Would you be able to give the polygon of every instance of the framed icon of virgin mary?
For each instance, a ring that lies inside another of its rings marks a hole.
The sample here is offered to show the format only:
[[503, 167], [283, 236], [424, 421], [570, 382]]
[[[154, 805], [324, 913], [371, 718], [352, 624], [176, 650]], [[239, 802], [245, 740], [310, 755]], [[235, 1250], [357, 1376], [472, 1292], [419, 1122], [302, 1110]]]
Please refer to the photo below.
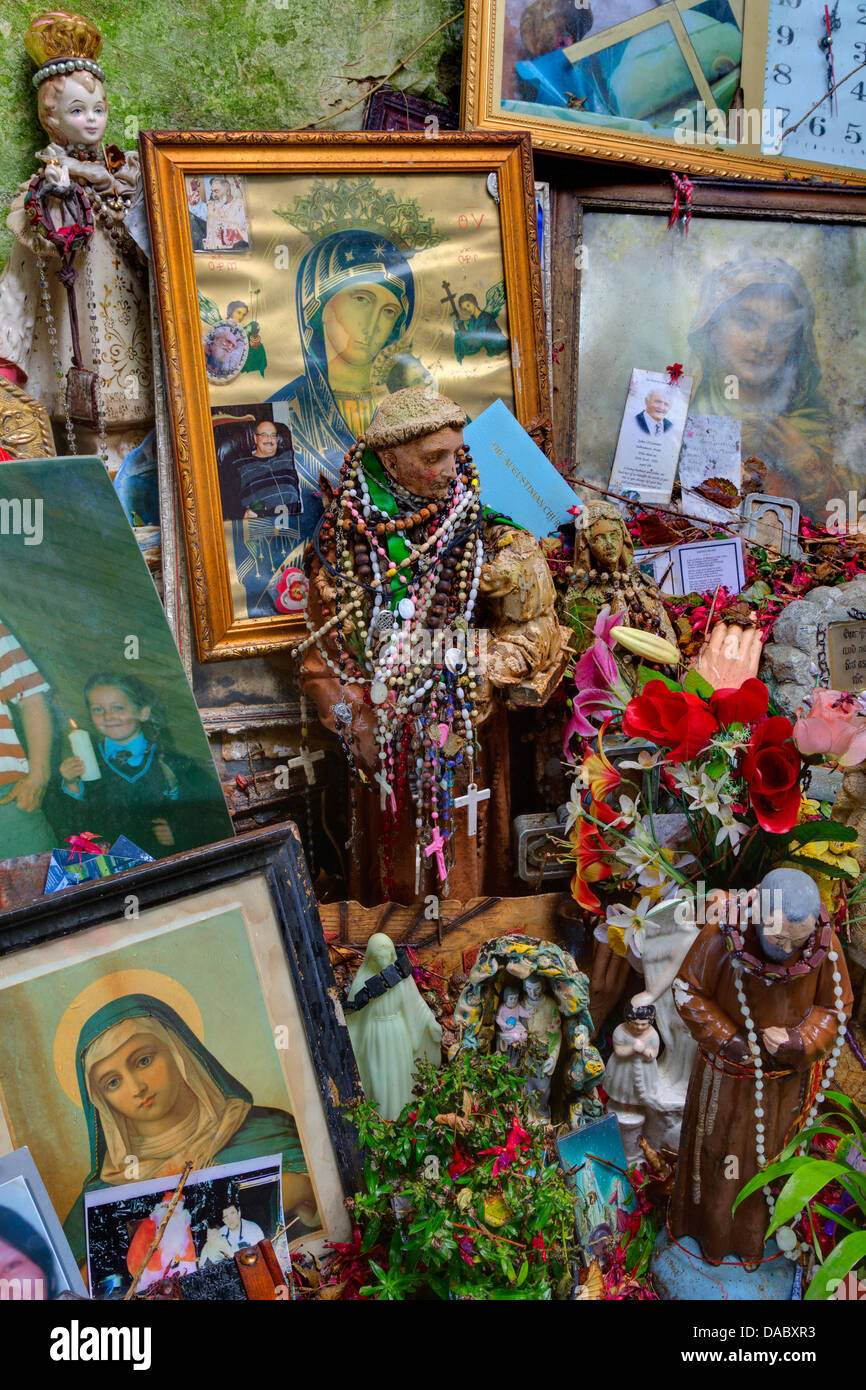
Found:
[[[528, 428], [548, 413], [548, 370], [530, 145], [524, 134], [476, 135], [441, 131], [437, 134], [154, 132], [141, 137], [174, 447], [181, 497], [197, 646], [201, 661], [263, 654], [304, 633], [305, 581], [301, 559], [322, 513], [322, 489], [336, 483], [344, 458], [385, 396], [406, 386], [428, 385], [456, 400], [471, 419], [500, 397]], [[238, 215], [210, 215], [201, 190], [231, 191]]]
[[190, 1162], [195, 1170], [279, 1156], [283, 1208], [291, 1242], [316, 1250], [322, 1241], [347, 1239], [351, 1228], [343, 1200], [360, 1181], [357, 1141], [346, 1110], [362, 1093], [296, 828], [291, 824], [237, 838], [82, 886], [74, 895], [52, 895], [0, 916], [0, 1155], [29, 1147], [78, 1265], [85, 1255], [85, 1199], [91, 1194], [180, 1177]]

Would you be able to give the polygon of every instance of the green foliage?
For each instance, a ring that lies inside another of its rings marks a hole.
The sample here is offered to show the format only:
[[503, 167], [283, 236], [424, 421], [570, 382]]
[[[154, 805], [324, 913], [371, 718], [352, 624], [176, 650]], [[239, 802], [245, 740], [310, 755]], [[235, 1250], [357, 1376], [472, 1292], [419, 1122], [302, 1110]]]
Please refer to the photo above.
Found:
[[[506, 1057], [462, 1051], [440, 1071], [422, 1062], [418, 1069], [417, 1097], [394, 1123], [384, 1122], [367, 1101], [358, 1106], [354, 1117], [362, 1144], [366, 1147], [365, 1190], [354, 1199], [354, 1215], [369, 1262], [370, 1278], [361, 1295], [381, 1300], [416, 1298], [507, 1300], [545, 1300], [567, 1296], [571, 1289], [570, 1254], [574, 1238], [573, 1203], [559, 1165], [548, 1160], [542, 1127], [530, 1127], [522, 1079], [508, 1067]], [[483, 1150], [505, 1149], [514, 1116], [526, 1132], [525, 1147], [514, 1146], [512, 1160], [493, 1177], [498, 1155]], [[436, 1123], [439, 1116], [451, 1117], [447, 1123]]]
[[[785, 1146], [775, 1162], [760, 1172], [743, 1187], [734, 1204], [734, 1210], [748, 1197], [769, 1183], [784, 1179], [767, 1232], [768, 1237], [783, 1226], [790, 1225], [805, 1215], [811, 1226], [818, 1215], [835, 1223], [835, 1246], [823, 1254], [816, 1240], [815, 1245], [820, 1263], [805, 1295], [806, 1300], [816, 1301], [831, 1297], [840, 1280], [866, 1260], [866, 1173], [862, 1170], [866, 1151], [866, 1115], [844, 1094], [828, 1090], [826, 1103], [834, 1108], [823, 1113], [819, 1122], [800, 1132]], [[851, 1203], [844, 1217], [816, 1199], [831, 1184], [841, 1189]], [[816, 1140], [835, 1142], [835, 1152], [831, 1158], [824, 1150], [807, 1154], [798, 1152], [806, 1146], [812, 1147]]]

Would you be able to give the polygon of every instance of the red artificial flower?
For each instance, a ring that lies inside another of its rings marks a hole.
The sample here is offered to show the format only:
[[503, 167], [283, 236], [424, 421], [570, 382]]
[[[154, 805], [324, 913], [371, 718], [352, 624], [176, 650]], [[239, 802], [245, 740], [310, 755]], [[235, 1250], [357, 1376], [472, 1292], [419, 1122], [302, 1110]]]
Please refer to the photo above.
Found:
[[769, 699], [767, 688], [763, 681], [753, 677], [748, 679], [737, 689], [726, 688], [715, 691], [709, 698], [709, 706], [722, 728], [733, 724], [752, 725], [760, 723], [767, 715]]
[[[601, 910], [601, 902], [589, 885], [612, 877], [612, 869], [609, 861], [609, 852], [597, 829], [588, 821], [581, 819], [577, 825], [577, 838], [572, 851], [576, 862], [576, 869], [571, 886], [572, 895], [579, 906], [589, 912], [598, 914]], [[597, 814], [600, 809], [594, 802], [590, 809], [592, 814]]]
[[793, 725], [785, 716], [775, 716], [765, 720], [755, 729], [743, 759], [742, 774], [747, 784], [751, 805], [761, 828], [772, 833], [786, 833], [796, 824], [801, 802], [800, 774], [802, 761], [792, 739]]
[[641, 694], [630, 701], [623, 715], [622, 726], [624, 733], [630, 737], [642, 738], [670, 750], [668, 760], [672, 763], [691, 760], [706, 747], [713, 735], [718, 732], [719, 726], [716, 716], [698, 696], [690, 692], [671, 690], [662, 680], [651, 680], [646, 683]]
[[447, 1171], [449, 1176], [452, 1180], [471, 1170], [474, 1166], [473, 1162], [459, 1144], [455, 1142], [452, 1157], [452, 1161], [448, 1166]]
[[548, 1261], [548, 1255], [546, 1249], [545, 1242], [543, 1234], [539, 1233], [534, 1236], [530, 1242], [530, 1250], [539, 1254], [542, 1262], [545, 1263]]

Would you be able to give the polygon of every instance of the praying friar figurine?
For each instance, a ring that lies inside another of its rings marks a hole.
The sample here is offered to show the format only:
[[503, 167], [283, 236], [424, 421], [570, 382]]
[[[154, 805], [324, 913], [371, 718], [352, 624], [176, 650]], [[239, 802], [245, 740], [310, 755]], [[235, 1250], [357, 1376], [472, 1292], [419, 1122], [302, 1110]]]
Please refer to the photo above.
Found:
[[125, 456], [140, 444], [153, 425], [154, 413], [146, 261], [124, 223], [140, 191], [139, 154], [104, 144], [108, 110], [104, 72], [97, 61], [103, 44], [99, 29], [89, 20], [71, 12], [51, 11], [31, 19], [23, 44], [38, 68], [34, 75], [38, 118], [50, 142], [36, 153], [37, 172], [16, 194], [6, 223], [14, 239], [0, 283], [0, 373], [42, 403], [52, 419], [58, 454], [98, 455], [113, 478]]
[[[696, 1253], [716, 1263], [732, 1255], [752, 1269], [763, 1259], [769, 1212], [764, 1193], [756, 1191], [732, 1213], [734, 1198], [759, 1169], [771, 1164], [792, 1134], [814, 1122], [819, 1100], [831, 1083], [821, 1064], [829, 1060], [831, 1071], [841, 1053], [853, 997], [844, 954], [824, 909], [816, 882], [802, 870], [781, 868], [770, 871], [751, 893], [715, 891], [707, 897], [707, 922], [683, 961], [672, 988], [676, 1008], [697, 1043], [683, 1119], [675, 1187], [670, 1206], [668, 1232], [674, 1242], [692, 1237]], [[709, 1274], [715, 1278], [720, 1267], [714, 1264]]]
[[383, 901], [412, 903], [431, 894], [462, 899], [507, 893], [511, 886], [508, 707], [543, 705], [565, 672], [567, 631], [556, 618], [554, 586], [542, 550], [533, 536], [484, 506], [476, 471], [463, 444], [464, 409], [430, 388], [413, 387], [394, 392], [378, 406], [367, 432], [348, 455], [307, 561], [311, 581], [306, 620], [312, 636], [298, 647], [301, 689], [314, 700], [322, 725], [339, 735], [350, 767], [350, 895], [367, 905]]
[[574, 575], [564, 602], [564, 612], [568, 620], [591, 630], [593, 623], [579, 612], [583, 600], [597, 611], [608, 605], [612, 615], [622, 614], [622, 624], [654, 633], [677, 646], [677, 639], [663, 604], [660, 591], [654, 580], [635, 566], [633, 540], [617, 507], [609, 501], [595, 501], [584, 505], [575, 522]]

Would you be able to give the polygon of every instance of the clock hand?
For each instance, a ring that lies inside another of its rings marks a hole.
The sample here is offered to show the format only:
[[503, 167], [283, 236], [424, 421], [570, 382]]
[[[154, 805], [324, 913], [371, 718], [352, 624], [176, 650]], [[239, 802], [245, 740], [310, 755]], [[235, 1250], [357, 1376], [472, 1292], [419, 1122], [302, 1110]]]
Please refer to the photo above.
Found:
[[832, 98], [835, 105], [835, 113], [838, 117], [838, 98], [836, 91], [832, 37], [833, 32], [841, 28], [841, 21], [838, 15], [838, 0], [835, 0], [832, 12], [826, 2], [824, 8], [824, 15], [827, 33], [819, 41], [819, 47], [824, 51], [828, 69], [828, 93]]

